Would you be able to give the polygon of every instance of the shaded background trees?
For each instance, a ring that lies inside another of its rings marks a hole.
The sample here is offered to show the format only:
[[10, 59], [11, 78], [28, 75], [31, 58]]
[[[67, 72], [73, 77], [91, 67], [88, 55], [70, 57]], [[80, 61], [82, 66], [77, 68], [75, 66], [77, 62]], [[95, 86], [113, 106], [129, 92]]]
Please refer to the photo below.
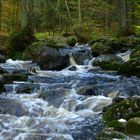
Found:
[[[27, 0], [0, 0], [0, 34], [7, 35], [14, 34], [24, 28], [28, 23], [34, 32], [46, 32], [56, 34], [61, 34], [65, 32], [72, 32], [76, 31], [81, 33], [85, 31], [85, 35], [87, 32], [91, 35], [96, 36], [96, 34], [110, 35], [114, 34], [114, 32], [123, 30], [130, 31], [134, 25], [139, 25], [140, 1], [138, 0], [116, 0], [118, 1], [110, 0], [86, 0], [88, 1], [82, 0]], [[127, 32], [128, 36], [131, 32]]]

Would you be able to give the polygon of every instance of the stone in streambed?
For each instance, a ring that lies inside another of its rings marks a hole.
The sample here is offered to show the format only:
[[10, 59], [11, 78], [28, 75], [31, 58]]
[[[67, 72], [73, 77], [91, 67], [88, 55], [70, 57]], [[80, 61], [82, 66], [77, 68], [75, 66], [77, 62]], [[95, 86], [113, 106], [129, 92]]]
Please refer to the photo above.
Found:
[[140, 117], [137, 117], [129, 119], [127, 123], [126, 124], [126, 133], [129, 135], [139, 135], [140, 137]]
[[7, 114], [14, 115], [18, 117], [25, 115], [29, 114], [28, 113], [28, 111], [17, 101], [13, 99], [10, 99], [0, 98], [0, 114]]
[[123, 63], [124, 65], [124, 61], [122, 60], [123, 59], [115, 55], [111, 54], [103, 54], [105, 55], [101, 55], [96, 58], [95, 59], [92, 63], [93, 66], [99, 66], [104, 70], [112, 70], [117, 71], [120, 67]]
[[36, 46], [32, 45], [30, 48], [25, 51], [24, 56], [25, 59], [31, 59], [39, 65], [41, 69], [46, 70], [61, 70], [65, 68], [70, 64], [69, 60], [69, 56], [67, 55], [62, 55], [57, 49], [46, 46]]
[[132, 59], [131, 59], [122, 65], [121, 66], [119, 69], [118, 74], [122, 74], [128, 76], [135, 76], [140, 77], [140, 57]]
[[2, 79], [4, 84], [5, 82], [7, 84], [8, 83], [12, 83], [14, 81], [26, 81], [27, 79], [27, 75], [23, 74], [3, 74]]
[[1, 67], [0, 68], [0, 74], [4, 74], [9, 72], [8, 71]]
[[108, 140], [119, 139], [123, 139], [123, 140], [127, 138], [125, 134], [121, 132], [116, 131], [112, 128], [105, 128], [102, 132], [97, 135], [96, 139], [99, 140]]

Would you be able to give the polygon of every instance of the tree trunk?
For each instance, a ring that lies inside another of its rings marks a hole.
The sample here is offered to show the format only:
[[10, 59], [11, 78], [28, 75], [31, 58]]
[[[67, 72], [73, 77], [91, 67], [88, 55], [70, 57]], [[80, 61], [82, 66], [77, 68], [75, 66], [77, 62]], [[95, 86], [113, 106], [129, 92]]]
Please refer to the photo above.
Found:
[[33, 0], [28, 0], [28, 25], [32, 33], [34, 33], [34, 9]]
[[71, 15], [70, 12], [68, 5], [67, 0], [65, 0], [65, 4], [69, 18], [70, 18], [72, 24], [73, 26], [73, 20]]
[[1, 32], [2, 20], [2, 0], [0, 0], [0, 30]]
[[126, 0], [117, 0], [118, 4], [118, 9], [117, 7], [118, 11], [117, 9], [119, 23], [120, 27], [120, 28], [125, 29], [126, 29], [127, 25], [127, 21], [126, 16], [127, 16], [126, 5]]
[[81, 24], [82, 20], [81, 7], [81, 0], [78, 0], [78, 16], [79, 26]]

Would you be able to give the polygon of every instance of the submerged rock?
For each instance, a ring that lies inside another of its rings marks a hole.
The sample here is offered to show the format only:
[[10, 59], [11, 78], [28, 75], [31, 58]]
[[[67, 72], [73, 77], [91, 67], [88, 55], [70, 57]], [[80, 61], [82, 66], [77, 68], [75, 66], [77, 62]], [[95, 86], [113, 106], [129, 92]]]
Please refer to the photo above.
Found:
[[10, 99], [0, 98], [0, 114], [7, 114], [14, 115], [18, 117], [25, 115], [29, 114], [28, 113], [28, 111], [17, 101], [13, 99]]
[[119, 57], [115, 55], [111, 54], [103, 54], [105, 55], [101, 55], [96, 58], [95, 59], [92, 63], [93, 66], [100, 66], [102, 69], [107, 70], [116, 70], [117, 71], [120, 67], [123, 63], [124, 65], [124, 61]]

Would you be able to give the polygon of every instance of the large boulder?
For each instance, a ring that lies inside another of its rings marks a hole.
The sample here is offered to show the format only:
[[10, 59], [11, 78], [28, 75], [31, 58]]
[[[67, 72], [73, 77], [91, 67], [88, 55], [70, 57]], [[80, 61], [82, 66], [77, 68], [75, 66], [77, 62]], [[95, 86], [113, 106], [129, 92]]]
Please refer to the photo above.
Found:
[[128, 120], [131, 118], [136, 117], [140, 117], [140, 98], [136, 97], [130, 97], [132, 98], [125, 99], [117, 103], [115, 102], [110, 106], [109, 107], [103, 114], [103, 118], [105, 122], [105, 123], [109, 125], [110, 123], [111, 122], [115, 120], [123, 119]]
[[127, 123], [126, 124], [126, 133], [129, 135], [139, 135], [140, 137], [140, 117], [137, 117], [129, 119]]
[[100, 38], [102, 39], [98, 39], [97, 41], [91, 43], [94, 45], [91, 46], [92, 52], [94, 56], [98, 56], [102, 54], [115, 54], [116, 52], [121, 50], [121, 49], [125, 46], [118, 41], [119, 40], [104, 38]]
[[102, 55], [101, 55], [96, 58], [95, 59], [92, 64], [94, 66], [100, 66], [102, 69], [107, 70], [116, 70], [117, 71], [120, 67], [123, 63], [124, 65], [124, 61], [118, 56], [111, 54], [104, 54]]
[[135, 76], [140, 77], [140, 57], [132, 59], [131, 59], [122, 65], [121, 66], [118, 72], [119, 74], [123, 74], [127, 76]]
[[17, 59], [21, 59], [21, 57], [23, 52], [29, 45], [30, 44], [36, 40], [34, 36], [34, 34], [32, 28], [31, 29], [30, 25], [25, 26], [20, 32], [13, 34], [15, 35], [10, 36], [10, 37], [7, 42], [6, 47], [7, 52], [10, 58]]
[[30, 47], [25, 51], [24, 55], [24, 59], [31, 59], [40, 66], [41, 69], [46, 70], [62, 70], [62, 69], [67, 67], [69, 64], [69, 57], [68, 55], [64, 55], [60, 53], [57, 49], [49, 47], [48, 47], [44, 45], [45, 46], [31, 46], [31, 49]]

